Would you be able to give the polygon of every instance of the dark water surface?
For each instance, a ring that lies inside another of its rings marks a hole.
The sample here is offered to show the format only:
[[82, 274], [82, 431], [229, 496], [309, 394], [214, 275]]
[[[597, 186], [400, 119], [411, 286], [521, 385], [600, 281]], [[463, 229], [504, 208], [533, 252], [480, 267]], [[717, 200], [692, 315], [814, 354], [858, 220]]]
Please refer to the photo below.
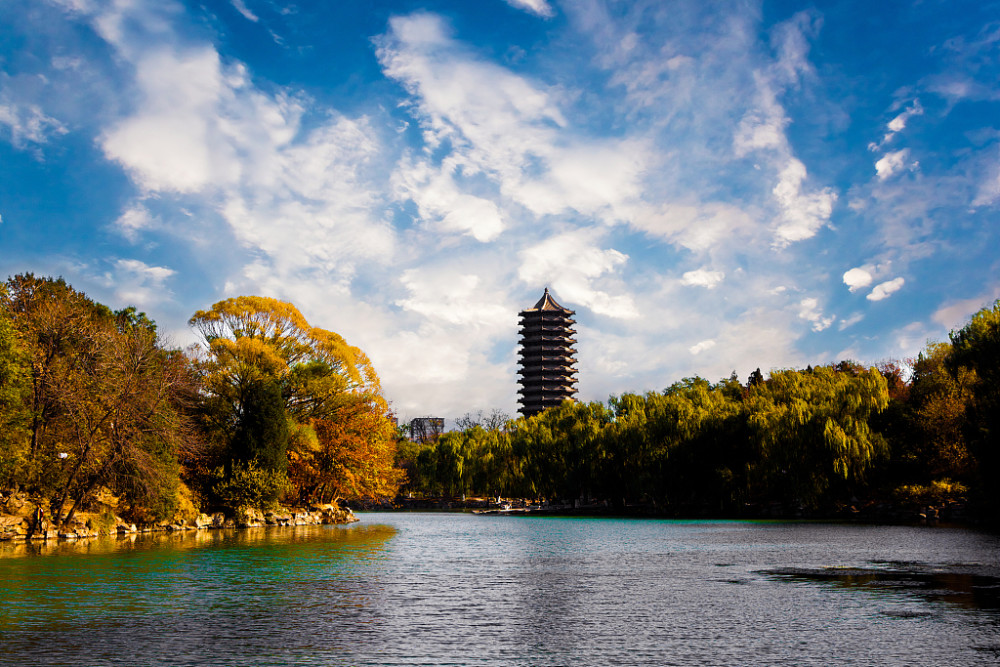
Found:
[[24, 546], [0, 546], [0, 665], [994, 665], [1000, 663], [1000, 538], [966, 529], [883, 527], [804, 523], [721, 522], [363, 513], [361, 524], [170, 535], [45, 547], [41, 556]]

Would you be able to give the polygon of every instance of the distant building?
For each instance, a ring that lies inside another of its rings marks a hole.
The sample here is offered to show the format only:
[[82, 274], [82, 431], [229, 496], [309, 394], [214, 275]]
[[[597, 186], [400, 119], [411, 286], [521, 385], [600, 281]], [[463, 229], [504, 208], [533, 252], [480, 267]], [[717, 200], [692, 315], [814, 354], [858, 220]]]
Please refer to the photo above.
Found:
[[444, 431], [445, 420], [443, 418], [429, 417], [422, 417], [412, 419], [409, 426], [410, 434], [410, 440], [417, 442], [425, 443], [435, 439], [441, 435]]
[[553, 299], [546, 288], [542, 297], [533, 307], [520, 312], [520, 367], [519, 412], [526, 416], [532, 416], [550, 407], [558, 406], [565, 400], [574, 398], [576, 393], [575, 347], [573, 311], [564, 308]]

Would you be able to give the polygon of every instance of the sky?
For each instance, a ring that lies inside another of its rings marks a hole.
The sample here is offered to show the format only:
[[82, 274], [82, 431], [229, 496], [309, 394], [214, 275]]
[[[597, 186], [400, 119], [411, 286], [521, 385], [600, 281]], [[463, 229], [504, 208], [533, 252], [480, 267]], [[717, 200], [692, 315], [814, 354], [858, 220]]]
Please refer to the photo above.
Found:
[[912, 357], [1000, 295], [1000, 3], [979, 0], [899, 1], [603, 0], [5, 0], [0, 3], [0, 275], [56, 275], [112, 309], [133, 305], [152, 316], [170, 345], [194, 344], [187, 320], [225, 297], [255, 294], [292, 302], [312, 325], [338, 332], [369, 356], [400, 419], [517, 409], [517, 312], [535, 304], [545, 288], [577, 317], [578, 399], [597, 402], [625, 392], [657, 391], [693, 374], [712, 380], [849, 359], [867, 363]]

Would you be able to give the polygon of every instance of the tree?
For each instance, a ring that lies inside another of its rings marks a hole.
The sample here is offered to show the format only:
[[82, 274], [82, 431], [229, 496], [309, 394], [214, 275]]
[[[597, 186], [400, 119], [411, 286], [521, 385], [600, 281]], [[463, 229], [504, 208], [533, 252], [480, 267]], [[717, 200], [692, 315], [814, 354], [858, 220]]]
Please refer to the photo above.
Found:
[[285, 410], [285, 405], [280, 386], [276, 381], [260, 380], [249, 385], [246, 390], [241, 408], [241, 413], [237, 418], [237, 427], [233, 435], [232, 451], [233, 459], [242, 463], [253, 461], [260, 467], [283, 475], [287, 467], [287, 450], [290, 434], [288, 419]]
[[0, 488], [9, 487], [22, 477], [28, 461], [30, 413], [27, 408], [30, 391], [28, 381], [30, 375], [29, 358], [20, 343], [12, 322], [4, 309], [0, 307]]
[[966, 412], [966, 440], [978, 460], [980, 478], [979, 487], [984, 497], [993, 508], [1000, 508], [1000, 487], [994, 482], [1000, 470], [1000, 299], [990, 307], [983, 308], [974, 315], [966, 326], [950, 334], [953, 351], [948, 361], [948, 367], [955, 379], [960, 379], [963, 373], [975, 373], [975, 378], [970, 388], [971, 397]]
[[317, 437], [318, 447], [314, 450], [293, 453], [289, 476], [298, 489], [300, 499], [316, 502], [336, 502], [342, 499], [378, 500], [395, 497], [406, 473], [395, 466], [396, 448], [396, 432], [392, 422], [377, 410], [360, 402], [345, 404], [328, 418], [313, 420], [312, 425]]
[[[243, 296], [218, 302], [210, 310], [198, 311], [188, 322], [202, 337], [203, 347], [196, 365], [206, 391], [201, 404], [204, 423], [219, 444], [217, 455], [226, 464], [255, 457], [265, 469], [284, 472], [285, 449], [293, 461], [292, 478], [301, 497], [347, 497], [351, 494], [384, 493], [398, 478], [392, 469], [394, 434], [378, 377], [365, 354], [335, 333], [311, 326], [292, 304], [265, 297]], [[384, 487], [366, 477], [366, 473], [384, 475]], [[365, 448], [359, 448], [358, 440], [365, 440]], [[387, 451], [389, 464], [382, 465]]]
[[178, 404], [188, 378], [185, 358], [161, 349], [153, 327], [146, 318], [117, 317], [107, 307], [96, 303], [60, 280], [34, 278], [31, 274], [13, 277], [6, 283], [3, 304], [19, 334], [30, 363], [25, 405], [29, 413], [27, 456], [21, 479], [30, 490], [51, 498], [51, 516], [55, 524], [72, 519], [102, 485], [124, 495], [127, 502], [137, 505], [157, 505], [166, 514], [176, 500], [177, 454], [193, 446]]
[[832, 367], [815, 367], [810, 374], [794, 370], [773, 371], [766, 383], [751, 388], [747, 400], [751, 433], [759, 449], [759, 460], [755, 466], [755, 476], [768, 492], [787, 501], [814, 505], [833, 482], [839, 480], [850, 483], [860, 483], [872, 464], [887, 454], [885, 439], [870, 426], [871, 418], [885, 409], [888, 403], [887, 381], [877, 369], [863, 369], [853, 362], [843, 362]]
[[914, 363], [913, 374], [909, 395], [909, 428], [897, 429], [899, 454], [923, 484], [939, 478], [967, 478], [973, 465], [966, 442], [967, 411], [971, 402], [977, 378], [975, 371], [963, 366], [952, 371], [948, 368], [953, 351], [951, 343], [929, 343]]

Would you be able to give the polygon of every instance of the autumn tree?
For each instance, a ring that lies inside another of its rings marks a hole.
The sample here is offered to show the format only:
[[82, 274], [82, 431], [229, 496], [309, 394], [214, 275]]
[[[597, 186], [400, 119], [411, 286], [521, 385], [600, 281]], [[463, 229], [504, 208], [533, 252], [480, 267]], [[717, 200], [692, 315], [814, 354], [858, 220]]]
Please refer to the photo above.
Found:
[[153, 508], [158, 519], [169, 515], [175, 502], [178, 479], [177, 454], [193, 445], [178, 406], [180, 387], [187, 381], [186, 360], [161, 348], [151, 321], [131, 310], [115, 313], [72, 288], [61, 279], [37, 278], [29, 274], [8, 279], [3, 292], [3, 306], [17, 332], [28, 364], [24, 397], [26, 441], [24, 461], [18, 476], [23, 486], [50, 499], [53, 522], [70, 521], [101, 487], [110, 488], [135, 507]]
[[[298, 494], [325, 493], [355, 465], [337, 456], [379, 454], [365, 463], [372, 474], [390, 482], [397, 477], [392, 467], [393, 456], [382, 457], [382, 448], [392, 451], [393, 438], [384, 443], [383, 432], [393, 432], [377, 375], [365, 354], [334, 332], [311, 326], [292, 304], [265, 297], [243, 296], [221, 301], [193, 316], [189, 323], [201, 335], [202, 347], [197, 366], [205, 388], [202, 419], [221, 445], [219, 455], [225, 464], [249, 456], [264, 468], [283, 475], [285, 463], [281, 442], [287, 438], [287, 449], [293, 463], [292, 479], [299, 483]], [[333, 434], [340, 426], [356, 438], [367, 438], [368, 454], [338, 444]], [[362, 495], [376, 486], [344, 484], [337, 489], [355, 489]], [[370, 421], [368, 430], [354, 428], [363, 414]]]
[[30, 376], [29, 357], [24, 351], [10, 318], [5, 309], [0, 308], [0, 488], [13, 486], [22, 477], [28, 461], [29, 449], [28, 427], [30, 423], [30, 413], [27, 408], [30, 387], [28, 383]]

